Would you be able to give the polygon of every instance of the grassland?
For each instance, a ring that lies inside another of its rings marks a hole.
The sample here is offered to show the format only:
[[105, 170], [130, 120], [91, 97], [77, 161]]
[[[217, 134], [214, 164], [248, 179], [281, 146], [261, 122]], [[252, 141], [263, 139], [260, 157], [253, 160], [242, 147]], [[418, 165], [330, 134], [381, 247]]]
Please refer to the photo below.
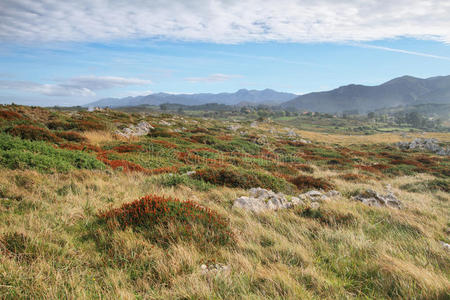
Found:
[[[394, 133], [353, 136], [293, 129], [299, 136], [289, 135], [284, 124], [262, 122], [255, 126], [246, 121], [233, 122], [241, 128], [231, 130], [231, 122], [164, 114], [130, 114], [116, 111], [70, 112], [19, 106], [2, 106], [0, 114], [0, 298], [11, 299], [24, 298], [199, 299], [448, 299], [450, 295], [450, 253], [442, 247], [441, 242], [450, 243], [449, 158], [428, 153], [400, 150], [392, 144], [406, 138]], [[259, 186], [292, 195], [311, 189], [307, 182], [318, 184], [315, 188], [331, 186], [341, 192], [342, 197], [325, 202], [316, 211], [305, 205], [286, 210], [256, 214], [232, 208], [233, 200], [247, 193], [247, 188]], [[350, 197], [367, 188], [383, 191], [388, 183], [405, 206], [400, 210], [383, 207], [368, 207]], [[142, 121], [150, 123], [154, 128], [148, 135], [126, 138], [114, 132]], [[227, 271], [202, 273], [200, 265], [218, 263], [229, 266]], [[419, 136], [435, 137], [448, 145], [450, 138], [449, 133], [410, 133]], [[152, 204], [153, 210], [138, 209], [143, 202]], [[313, 142], [299, 142], [300, 137]]]

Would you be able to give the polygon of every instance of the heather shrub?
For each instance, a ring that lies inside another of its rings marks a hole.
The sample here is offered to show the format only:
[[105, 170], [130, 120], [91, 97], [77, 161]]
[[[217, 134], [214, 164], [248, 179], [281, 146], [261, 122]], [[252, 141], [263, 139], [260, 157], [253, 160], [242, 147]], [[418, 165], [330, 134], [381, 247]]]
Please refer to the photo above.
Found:
[[118, 152], [121, 153], [135, 152], [139, 152], [143, 151], [143, 147], [141, 145], [133, 144], [126, 144], [118, 146], [117, 146], [113, 148], [113, 150]]
[[4, 110], [0, 110], [0, 119], [8, 120], [14, 120], [23, 119], [23, 117], [19, 114], [15, 112], [11, 111]]
[[5, 134], [0, 134], [0, 166], [12, 169], [24, 169], [31, 168], [43, 172], [50, 172], [54, 171], [63, 172], [67, 172], [74, 169], [103, 169], [105, 165], [94, 157], [86, 153], [79, 151], [75, 151], [60, 149], [56, 149], [46, 142], [25, 140]]
[[291, 179], [290, 182], [294, 184], [299, 190], [308, 190], [313, 189], [326, 190], [324, 191], [330, 190], [334, 188], [333, 184], [321, 178], [317, 178], [310, 176], [301, 175]]
[[206, 168], [196, 172], [193, 176], [194, 178], [203, 180], [216, 185], [223, 185], [229, 187], [248, 189], [255, 187], [261, 187], [272, 190], [276, 192], [284, 191], [285, 192], [292, 190], [292, 186], [283, 179], [265, 173], [254, 171], [247, 171], [237, 168]]
[[17, 125], [9, 130], [8, 129], [8, 133], [14, 136], [17, 136], [23, 139], [26, 139], [36, 141], [41, 141], [58, 142], [62, 139], [58, 137], [47, 129], [38, 127], [31, 125]]
[[442, 191], [448, 193], [450, 192], [450, 183], [448, 180], [438, 179], [433, 179], [435, 180], [430, 180], [412, 183], [405, 184], [401, 186], [400, 185], [400, 189], [405, 190], [411, 192], [431, 192]]
[[168, 129], [159, 127], [157, 127], [153, 129], [148, 133], [148, 136], [153, 137], [171, 137], [173, 134]]
[[214, 184], [209, 183], [202, 180], [196, 179], [191, 177], [187, 175], [173, 174], [163, 174], [157, 181], [158, 183], [164, 186], [169, 187], [180, 185], [184, 185], [199, 191], [207, 191], [215, 187]]
[[61, 132], [56, 132], [55, 135], [59, 137], [68, 141], [79, 142], [85, 142], [87, 139], [83, 136], [76, 132], [70, 131], [63, 131]]
[[233, 240], [233, 235], [229, 226], [228, 220], [221, 216], [211, 209], [204, 207], [192, 201], [181, 201], [177, 199], [161, 197], [154, 195], [148, 195], [132, 202], [124, 204], [119, 208], [113, 209], [99, 214], [100, 220], [108, 222], [112, 228], [117, 227], [123, 229], [130, 227], [139, 232], [152, 241], [161, 245], [167, 245], [178, 240], [193, 241], [204, 247], [211, 244], [218, 245], [225, 245], [229, 243]]

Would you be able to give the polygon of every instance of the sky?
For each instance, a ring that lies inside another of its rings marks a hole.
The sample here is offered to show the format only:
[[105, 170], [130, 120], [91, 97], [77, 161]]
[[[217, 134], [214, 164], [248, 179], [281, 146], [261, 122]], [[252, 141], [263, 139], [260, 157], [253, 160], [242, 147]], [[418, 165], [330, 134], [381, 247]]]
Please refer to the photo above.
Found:
[[450, 75], [450, 0], [424, 0], [273, 0], [136, 0], [132, 1], [86, 0], [63, 1], [57, 0], [0, 0], [0, 103], [14, 103], [48, 106], [68, 106], [85, 104], [102, 98], [135, 96], [161, 92], [175, 93], [232, 92], [242, 88], [253, 89], [269, 88], [299, 94], [332, 89], [348, 84], [377, 85], [396, 77], [407, 75], [423, 78]]

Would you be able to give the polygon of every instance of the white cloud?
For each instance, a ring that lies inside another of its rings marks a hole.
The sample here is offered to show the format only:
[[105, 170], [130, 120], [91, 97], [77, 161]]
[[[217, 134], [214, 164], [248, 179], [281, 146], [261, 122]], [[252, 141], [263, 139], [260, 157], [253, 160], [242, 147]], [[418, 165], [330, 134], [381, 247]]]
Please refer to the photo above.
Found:
[[156, 38], [227, 43], [236, 43], [250, 41], [332, 42], [343, 41], [366, 41], [402, 37], [411, 37], [437, 40], [450, 43], [450, 1], [440, 0], [350, 0], [345, 1], [327, 0], [274, 0], [270, 1], [250, 0], [147, 0], [128, 1], [124, 0], [83, 0], [71, 1], [49, 0], [1, 0], [0, 5], [0, 41], [95, 41], [119, 39]]
[[241, 77], [243, 76], [238, 75], [231, 75], [216, 73], [217, 74], [212, 74], [208, 76], [204, 77], [189, 77], [183, 79], [186, 81], [195, 83], [202, 82], [219, 82]]
[[146, 85], [151, 83], [151, 80], [146, 80], [134, 78], [111, 77], [109, 76], [102, 77], [92, 76], [84, 76], [82, 77], [76, 77], [54, 84], [43, 84], [30, 81], [22, 81], [0, 80], [0, 90], [19, 90], [27, 92], [36, 93], [48, 96], [76, 96], [87, 97], [96, 95], [95, 91], [108, 89], [116, 87], [122, 87], [132, 85]]
[[366, 48], [381, 50], [406, 54], [418, 56], [426, 57], [444, 60], [450, 61], [450, 57], [442, 56], [435, 55], [421, 52], [418, 52], [400, 49], [387, 47], [373, 45], [361, 44], [353, 44], [356, 46]]

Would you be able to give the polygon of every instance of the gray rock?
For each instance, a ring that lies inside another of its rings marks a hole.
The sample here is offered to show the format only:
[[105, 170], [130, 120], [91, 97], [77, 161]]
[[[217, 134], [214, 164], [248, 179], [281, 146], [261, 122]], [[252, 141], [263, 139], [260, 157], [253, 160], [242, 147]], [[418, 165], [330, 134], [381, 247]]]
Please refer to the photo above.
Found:
[[116, 134], [124, 137], [128, 138], [132, 136], [140, 136], [147, 135], [154, 127], [149, 124], [148, 122], [142, 121], [136, 125], [129, 125], [129, 127], [125, 128], [121, 131], [120, 130], [116, 131]]
[[359, 195], [352, 197], [353, 200], [359, 201], [369, 206], [376, 206], [378, 207], [385, 206], [399, 209], [402, 208], [402, 204], [391, 191], [387, 191], [387, 194], [383, 195], [382, 195], [371, 189], [367, 189], [364, 193], [362, 193]]
[[402, 149], [415, 150], [428, 151], [436, 154], [445, 156], [446, 155], [450, 155], [450, 149], [448, 148], [441, 147], [438, 140], [433, 138], [426, 139], [424, 138], [417, 138], [410, 142], [399, 142], [395, 145]]
[[249, 196], [242, 196], [234, 200], [233, 208], [239, 208], [255, 212], [259, 212], [267, 210], [272, 210], [287, 209], [292, 207], [295, 205], [302, 205], [303, 201], [297, 197], [293, 197], [289, 200], [283, 193], [275, 193], [272, 191], [261, 188], [253, 188], [249, 190]]

